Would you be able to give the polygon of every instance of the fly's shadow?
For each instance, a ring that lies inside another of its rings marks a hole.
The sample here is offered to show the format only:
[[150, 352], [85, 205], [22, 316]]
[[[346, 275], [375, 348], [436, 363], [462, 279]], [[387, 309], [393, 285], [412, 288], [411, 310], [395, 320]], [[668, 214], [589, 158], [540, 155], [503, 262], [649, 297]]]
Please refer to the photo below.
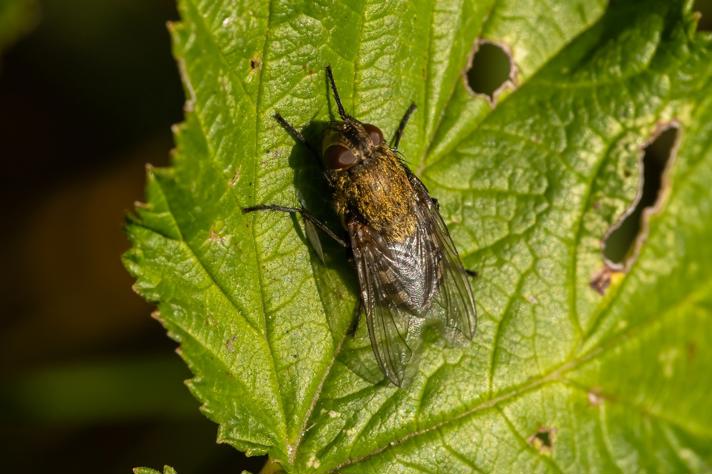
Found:
[[[339, 363], [334, 370], [349, 369], [369, 382], [378, 383], [385, 377], [396, 386], [402, 387], [409, 383], [418, 366], [422, 330], [432, 322], [451, 329], [472, 341], [476, 324], [476, 308], [468, 278], [435, 201], [425, 186], [402, 161], [397, 150], [406, 125], [416, 108], [415, 102], [406, 109], [389, 143], [380, 127], [359, 120], [347, 114], [341, 100], [331, 68], [326, 66], [327, 96], [338, 109], [338, 118], [333, 113], [333, 106], [330, 100], [331, 122], [312, 121], [306, 125], [289, 123], [277, 111], [275, 121], [296, 141], [289, 158], [289, 165], [294, 169], [294, 184], [299, 203], [299, 207], [289, 207], [278, 204], [260, 204], [243, 208], [243, 212], [276, 211], [290, 214], [301, 239], [313, 249], [312, 264], [322, 306], [329, 309], [327, 315]], [[355, 294], [363, 305], [367, 327], [358, 324], [354, 337], [347, 337], [361, 314], [361, 305], [355, 308]], [[375, 357], [363, 357], [369, 344]]]
[[[317, 151], [320, 138], [329, 122], [321, 121], [312, 121], [296, 136], [277, 119], [285, 134], [289, 134], [295, 142], [288, 159], [289, 166], [294, 170], [293, 184], [296, 191], [296, 195], [301, 207], [307, 214], [303, 220], [304, 225], [299, 224], [295, 213], [291, 214], [300, 238], [309, 244], [323, 264], [329, 267], [339, 268], [338, 262], [350, 258], [350, 250], [336, 240], [346, 241], [346, 235], [339, 224], [336, 214], [331, 206], [330, 191]], [[322, 230], [315, 227], [315, 222], [326, 227]], [[303, 145], [299, 140], [305, 140], [308, 146]], [[314, 232], [309, 230], [313, 228]]]
[[[293, 212], [291, 218], [300, 239], [312, 249], [312, 265], [315, 269], [314, 276], [326, 307], [339, 308], [338, 314], [326, 314], [336, 347], [341, 347], [336, 359], [351, 372], [370, 383], [387, 385], [387, 381], [374, 357], [359, 296], [359, 286], [356, 277], [351, 249], [344, 247], [317, 228], [311, 227], [308, 219], [301, 219]], [[332, 204], [331, 193], [318, 152], [323, 135], [330, 122], [313, 120], [296, 135], [288, 127], [282, 126], [284, 133], [290, 135], [295, 142], [287, 162], [294, 171], [293, 183], [301, 206], [340, 237], [347, 240]], [[346, 303], [350, 308], [348, 319], [340, 316], [347, 314]], [[352, 299], [348, 296], [355, 296], [355, 306], [350, 306]], [[308, 146], [301, 143], [302, 138]]]
[[[360, 318], [359, 287], [354, 270], [350, 248], [346, 248], [319, 228], [309, 219], [302, 215], [301, 220], [296, 213], [291, 213], [291, 218], [298, 236], [311, 250], [311, 263], [315, 271], [313, 272], [324, 308], [339, 308], [334, 314], [327, 314], [327, 318], [336, 347], [342, 344], [342, 338], [352, 336]], [[313, 120], [295, 134], [278, 119], [282, 132], [290, 136], [294, 143], [288, 159], [289, 166], [294, 170], [293, 183], [300, 206], [344, 242], [348, 242], [348, 238], [339, 221], [331, 203], [331, 193], [318, 152], [324, 132], [330, 122]], [[307, 145], [301, 142], [302, 138]]]

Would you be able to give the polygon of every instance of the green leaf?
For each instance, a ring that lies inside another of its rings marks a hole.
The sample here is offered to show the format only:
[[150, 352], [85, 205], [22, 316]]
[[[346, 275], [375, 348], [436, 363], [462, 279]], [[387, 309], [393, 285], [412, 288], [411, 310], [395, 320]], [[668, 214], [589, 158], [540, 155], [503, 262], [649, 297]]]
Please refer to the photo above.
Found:
[[0, 400], [6, 409], [0, 416], [0, 421], [6, 423], [17, 422], [72, 423], [77, 424], [125, 422], [138, 419], [189, 419], [196, 416], [190, 395], [181, 391], [181, 381], [185, 376], [185, 367], [179, 366], [180, 362], [166, 356], [156, 357], [143, 357], [133, 360], [124, 357], [120, 361], [108, 360], [95, 362], [83, 361], [79, 364], [68, 364], [24, 373], [20, 376], [6, 379], [0, 389]]
[[[469, 1], [319, 2], [183, 0], [179, 2], [182, 20], [171, 29], [187, 95], [186, 122], [177, 129], [173, 168], [148, 170], [147, 204], [138, 206], [127, 230], [134, 247], [124, 257], [140, 295], [159, 304], [160, 317], [195, 376], [189, 385], [206, 415], [219, 424], [219, 440], [251, 454], [266, 453], [288, 472], [358, 472], [709, 471], [712, 467], [712, 343], [712, 245], [712, 37], [697, 32], [689, 1]], [[301, 200], [335, 227], [317, 165], [271, 117], [277, 110], [315, 142], [315, 124], [328, 120], [328, 98], [323, 68], [330, 63], [348, 112], [392, 132], [411, 100], [420, 106], [405, 133], [401, 151], [437, 199], [466, 266], [479, 272], [474, 287], [481, 321], [473, 344], [460, 349], [425, 343], [416, 379], [405, 389], [362, 379], [360, 366], [374, 363], [362, 323], [355, 337], [346, 336], [357, 305], [357, 284], [344, 252], [327, 244], [325, 265], [309, 247], [301, 220], [268, 213], [242, 215], [240, 207], [267, 202], [296, 206]], [[589, 284], [604, 265], [600, 240], [634, 202], [640, 182], [640, 152], [662, 124], [679, 126], [679, 143], [635, 261], [600, 295]], [[508, 47], [516, 68], [515, 85], [499, 96], [496, 106], [468, 92], [461, 77], [477, 37]]]
[[170, 466], [166, 465], [162, 471], [155, 470], [151, 468], [143, 467], [138, 467], [133, 469], [133, 474], [176, 474], [175, 469]]

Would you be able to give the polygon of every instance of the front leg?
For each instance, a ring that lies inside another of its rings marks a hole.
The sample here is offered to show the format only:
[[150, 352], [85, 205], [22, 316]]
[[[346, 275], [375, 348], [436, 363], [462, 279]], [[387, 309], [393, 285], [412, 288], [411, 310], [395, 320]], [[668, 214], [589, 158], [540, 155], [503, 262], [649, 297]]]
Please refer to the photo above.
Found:
[[317, 161], [320, 162], [320, 155], [312, 145], [308, 143], [304, 136], [279, 113], [275, 113], [273, 117], [280, 125], [284, 129], [288, 132], [291, 137], [304, 146]]
[[397, 151], [402, 135], [407, 124], [413, 112], [415, 111], [416, 107], [415, 103], [411, 103], [403, 116], [397, 129], [392, 140], [392, 145], [391, 147], [393, 151]]
[[257, 211], [272, 211], [283, 212], [293, 214], [299, 214], [309, 223], [313, 225], [331, 238], [344, 248], [350, 248], [349, 244], [343, 239], [340, 237], [325, 224], [312, 214], [306, 208], [295, 208], [272, 204], [261, 204], [242, 208], [242, 213], [249, 213]]

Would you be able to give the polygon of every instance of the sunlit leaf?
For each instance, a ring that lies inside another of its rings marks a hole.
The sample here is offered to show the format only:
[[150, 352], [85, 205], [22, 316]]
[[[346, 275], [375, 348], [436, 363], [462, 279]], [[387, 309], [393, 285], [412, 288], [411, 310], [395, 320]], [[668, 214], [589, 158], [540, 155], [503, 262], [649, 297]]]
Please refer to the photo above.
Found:
[[[146, 204], [139, 205], [127, 231], [134, 247], [124, 257], [140, 295], [159, 304], [160, 318], [196, 377], [189, 384], [205, 414], [219, 425], [219, 440], [250, 454], [266, 453], [288, 472], [532, 472], [536, 471], [709, 472], [712, 468], [712, 319], [712, 82], [712, 37], [695, 31], [695, 18], [687, 1], [467, 1], [319, 2], [184, 0], [180, 4], [182, 21], [171, 28], [188, 98], [185, 123], [176, 130], [177, 147], [171, 169], [149, 169]], [[466, 266], [479, 274], [474, 283], [480, 321], [473, 344], [455, 349], [426, 342], [415, 379], [404, 389], [362, 378], [359, 367], [373, 362], [361, 323], [355, 337], [346, 335], [358, 303], [354, 273], [343, 250], [324, 241], [325, 264], [310, 247], [301, 220], [278, 214], [241, 214], [240, 207], [262, 203], [305, 204], [337, 229], [317, 163], [271, 117], [277, 110], [315, 142], [318, 126], [329, 118], [324, 66], [331, 64], [348, 112], [391, 133], [411, 100], [419, 107], [405, 134], [401, 151], [438, 200]], [[633, 203], [640, 186], [642, 148], [665, 125], [678, 126], [678, 140], [654, 214], [649, 213], [636, 259], [597, 292], [590, 283], [604, 268], [600, 242]], [[497, 96], [495, 105], [468, 91], [462, 77], [477, 39], [484, 38], [510, 50], [514, 68], [512, 84]]]

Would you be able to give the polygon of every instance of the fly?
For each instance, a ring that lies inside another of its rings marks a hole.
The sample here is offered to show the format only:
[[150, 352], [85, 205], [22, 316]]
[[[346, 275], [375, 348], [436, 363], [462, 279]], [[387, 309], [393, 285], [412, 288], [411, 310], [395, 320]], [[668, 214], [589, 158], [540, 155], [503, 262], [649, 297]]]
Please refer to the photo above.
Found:
[[[380, 368], [390, 381], [398, 386], [402, 385], [412, 352], [408, 341], [409, 335], [426, 317], [435, 316], [450, 330], [446, 334], [459, 334], [470, 340], [474, 337], [476, 322], [475, 301], [468, 277], [440, 213], [437, 201], [430, 196], [426, 188], [401, 159], [397, 149], [405, 127], [416, 107], [414, 103], [406, 110], [389, 146], [380, 129], [374, 125], [361, 122], [345, 112], [336, 87], [331, 68], [327, 65], [326, 72], [338, 110], [339, 120], [334, 120], [327, 126], [319, 153], [306, 141], [300, 132], [277, 113], [274, 117], [280, 125], [322, 162], [326, 179], [332, 192], [332, 201], [347, 237], [343, 238], [305, 209], [268, 204], [244, 208], [243, 212], [268, 210], [302, 214], [309, 235], [314, 236], [317, 228], [352, 252], [359, 284], [361, 305], [365, 312], [371, 345]], [[317, 245], [316, 251], [321, 254], [321, 246]]]

